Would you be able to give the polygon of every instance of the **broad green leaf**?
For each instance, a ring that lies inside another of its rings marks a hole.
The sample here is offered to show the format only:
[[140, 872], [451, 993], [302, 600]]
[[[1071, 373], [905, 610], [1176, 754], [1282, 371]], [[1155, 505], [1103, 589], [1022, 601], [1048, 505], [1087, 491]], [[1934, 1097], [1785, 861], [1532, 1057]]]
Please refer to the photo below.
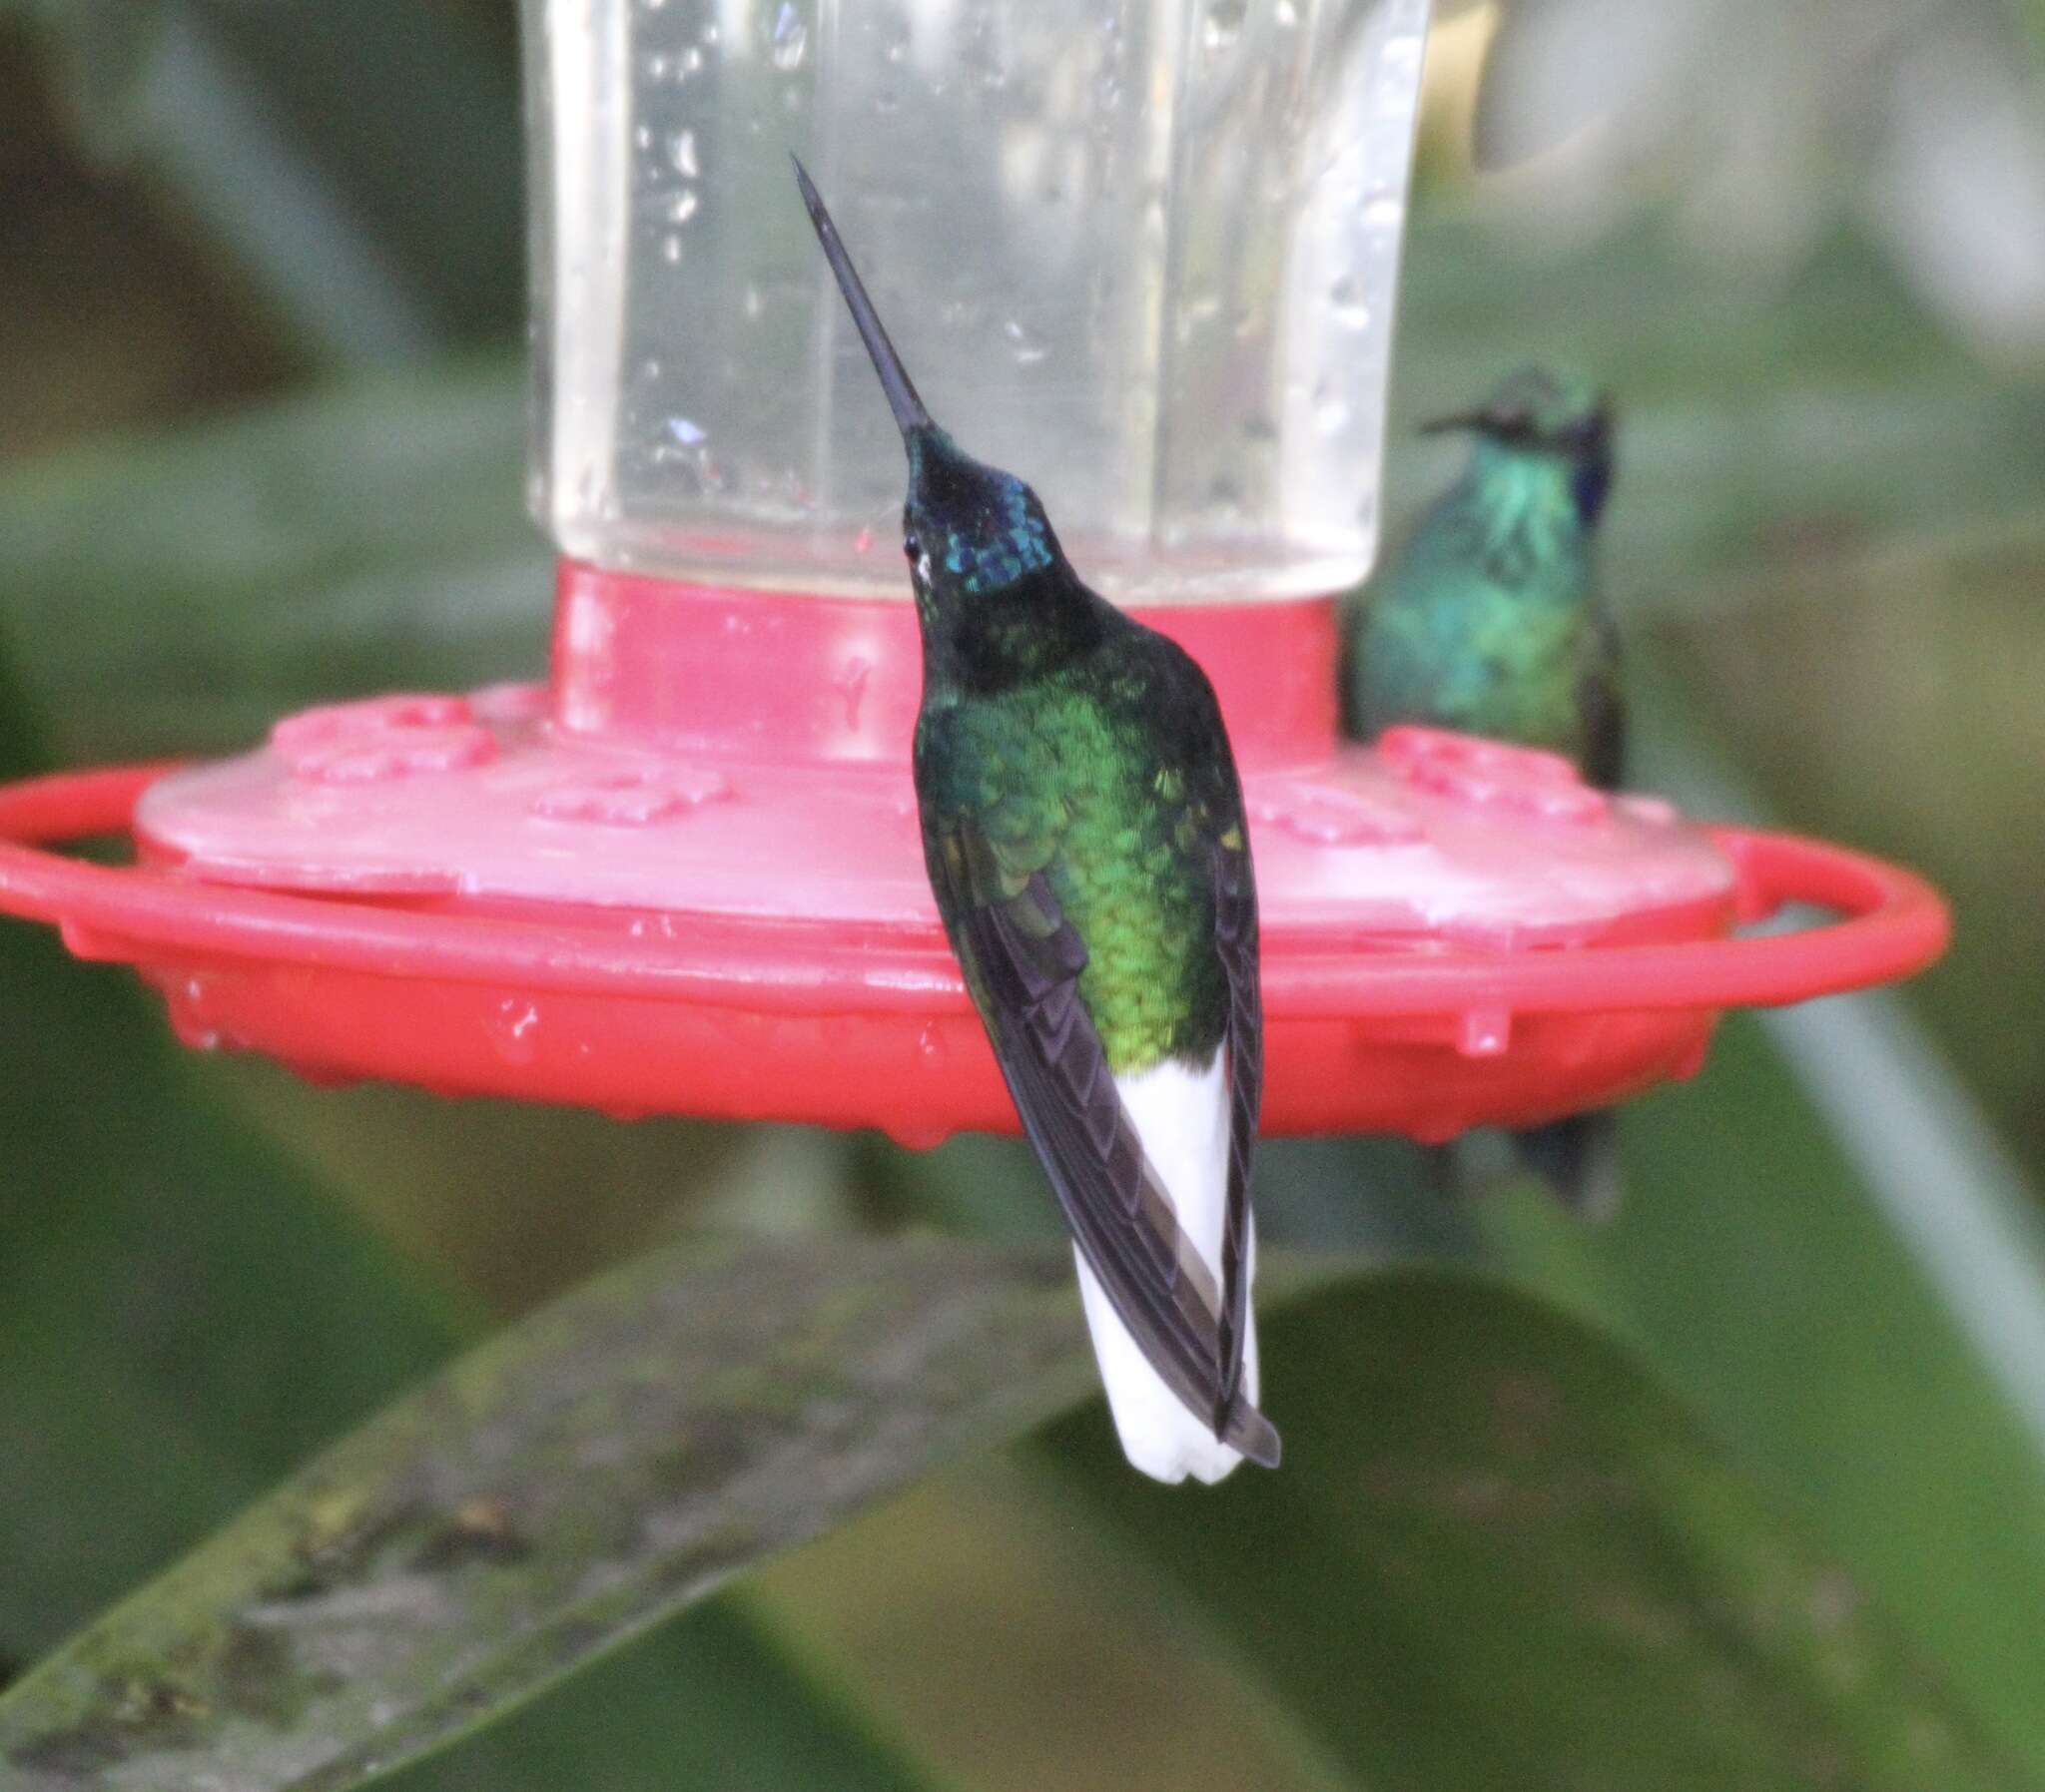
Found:
[[480, 1715], [489, 1726], [459, 1745], [378, 1782], [382, 1792], [681, 1792], [692, 1787], [710, 1792], [915, 1792], [938, 1783], [795, 1661], [750, 1612], [723, 1598], [704, 1605], [570, 1678], [528, 1706]]
[[[193, 1540], [316, 1446], [354, 1422], [445, 1352], [454, 1313], [390, 1261], [284, 1154], [235, 1125], [194, 1092], [155, 1005], [125, 973], [73, 963], [48, 930], [0, 921], [0, 1651], [26, 1660]], [[0, 776], [30, 771], [38, 758], [0, 653]]]
[[838, 1242], [713, 1247], [696, 1240], [648, 1256], [512, 1329], [344, 1442], [23, 1679], [0, 1703], [0, 1755], [21, 1790], [187, 1788], [215, 1776], [239, 1788], [341, 1788], [448, 1741], [718, 1586], [750, 1561], [805, 1537], [901, 1486], [968, 1443], [1010, 1436], [1070, 1403], [1087, 1379], [1064, 1254], [1001, 1257], [954, 1246]]
[[[2029, 1615], [2045, 1597], [2045, 1480], [2036, 1361], [2045, 1312], [2035, 1197], [1992, 1164], [1936, 1097], [1936, 1079], [1902, 1069], [1867, 1094], [1903, 1161], [1870, 1160], [1853, 1146], [1877, 1133], [1869, 1118], [1825, 1110], [1805, 1090], [1782, 1040], [1829, 1028], [1833, 1059], [1847, 1055], [1853, 1007], [1830, 1003], [1782, 1016], [1728, 1018], [1701, 1077], [1630, 1106], [1623, 1121], [1630, 1196], [1613, 1225], [1586, 1230], [1524, 1194], [1477, 1210], [1497, 1261], [1553, 1297], [1564, 1291], [1629, 1341], [1806, 1520], [1813, 1536], [1852, 1569], [2009, 1748], [2045, 1775], [2045, 1731], [2035, 1690], [2045, 1678], [2045, 1641]], [[1665, 780], [1688, 779], [1713, 806], [1741, 806], [1715, 771], [1700, 778], [1679, 695], [1651, 652], [1633, 656], [1645, 760]], [[1959, 952], [1980, 953], [1963, 910]], [[2024, 987], [2021, 963], [2005, 975], [2012, 992]]]
[[[0, 1130], [9, 1162], [0, 1185], [0, 1684], [256, 1496], [296, 1463], [444, 1355], [458, 1333], [453, 1310], [382, 1252], [278, 1151], [214, 1112], [188, 1084], [160, 1021], [120, 973], [71, 963], [51, 935], [11, 923], [0, 925]], [[777, 1654], [746, 1615], [716, 1605], [604, 1664], [569, 1696], [522, 1713], [506, 1732], [408, 1775], [405, 1792], [551, 1792], [583, 1765], [608, 1792], [661, 1788], [909, 1788], [925, 1782]]]
[[1913, 1660], [1856, 1578], [1810, 1551], [1674, 1402], [1598, 1334], [1518, 1294], [1444, 1272], [1398, 1271], [1312, 1295], [1267, 1325], [1268, 1407], [1284, 1429], [1288, 1460], [1277, 1476], [1237, 1475], [1206, 1498], [1172, 1493], [1125, 1472], [1095, 1411], [1063, 1423], [1053, 1434], [1054, 1461], [1134, 1548], [1164, 1567], [1336, 1758], [1370, 1786], [1431, 1788], [1656, 1788], [1656, 1792], [1747, 1792], [1852, 1786], [1867, 1792], [2008, 1792], [2042, 1783], [1982, 1740], [1969, 1712], [1922, 1660]]
[[[1857, 1580], [1888, 1608], [1992, 1730], [2045, 1779], [2045, 1731], [2036, 1691], [2045, 1680], [2045, 1638], [2031, 1618], [2045, 1594], [2045, 1472], [2034, 1436], [1990, 1375], [1951, 1309], [1841, 1153], [1758, 1021], [1744, 1016], [1723, 1027], [1704, 1077], [1643, 1103], [1625, 1126], [1630, 1198], [1614, 1226], [1577, 1244], [1609, 1299], [1604, 1311], [1790, 1504], [1829, 1551], [1853, 1564]], [[1521, 1237], [1558, 1231], [1551, 1218], [1521, 1210]]]
[[48, 458], [0, 479], [0, 624], [14, 639], [19, 674], [53, 729], [51, 746], [65, 762], [235, 750], [259, 741], [276, 715], [292, 706], [396, 686], [450, 687], [539, 673], [544, 663], [550, 571], [539, 537], [522, 515], [524, 386], [517, 370], [504, 360], [438, 368], [428, 376], [362, 382], [146, 443], [114, 443]]
[[[940, 1243], [688, 1243], [645, 1257], [524, 1322], [337, 1448], [0, 1698], [0, 1752], [26, 1792], [143, 1792], [218, 1779], [249, 1791], [339, 1792], [482, 1723], [758, 1560], [862, 1509], [968, 1445], [1008, 1439], [1069, 1406], [1090, 1383], [1064, 1255]], [[1188, 1586], [1328, 1752], [1376, 1784], [1505, 1785], [2015, 1787], [2027, 1783], [1984, 1747], [1945, 1689], [1907, 1658], [1850, 1575], [1815, 1558], [1656, 1388], [1582, 1327], [1487, 1283], [1400, 1271], [1350, 1278], [1267, 1322], [1272, 1405], [1287, 1427], [1289, 1461], [1277, 1476], [1240, 1474], [1215, 1494], [1153, 1488], [1121, 1465], [1096, 1402], [1058, 1435], [1090, 1495]], [[1267, 1279], [1280, 1296], [1301, 1277], [1278, 1264]]]
[[1345, 1792], [1355, 1782], [1328, 1762], [1213, 1629], [1161, 1584], [1158, 1574], [1035, 1470], [1031, 1451], [972, 1458], [746, 1579], [747, 1602], [801, 1641], [803, 1653], [868, 1708], [877, 1711], [927, 1759], [976, 1792], [1036, 1792], [1109, 1786], [1135, 1792]]
[[[143, 992], [122, 972], [70, 962], [51, 933], [0, 922], [0, 1686], [93, 1614], [185, 1550], [309, 1454], [446, 1356], [472, 1319], [370, 1239], [299, 1163], [216, 1108]], [[926, 1783], [774, 1650], [746, 1615], [718, 1604], [615, 1658], [563, 1700], [546, 1700], [478, 1748], [456, 1752], [407, 1777], [406, 1792], [554, 1792], [584, 1766], [608, 1792], [703, 1786], [909, 1788]], [[32, 769], [38, 756], [0, 654], [0, 777]]]

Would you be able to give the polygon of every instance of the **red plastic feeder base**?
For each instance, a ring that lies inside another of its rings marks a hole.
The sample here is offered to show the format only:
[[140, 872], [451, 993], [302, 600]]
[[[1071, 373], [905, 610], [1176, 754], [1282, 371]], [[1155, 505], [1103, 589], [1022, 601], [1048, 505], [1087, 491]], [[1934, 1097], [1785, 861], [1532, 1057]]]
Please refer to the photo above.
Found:
[[[320, 1079], [379, 1078], [602, 1108], [877, 1126], [919, 1145], [964, 1128], [1015, 1130], [1015, 1115], [943, 937], [925, 883], [906, 757], [921, 673], [910, 606], [702, 590], [563, 567], [553, 685], [340, 705], [280, 722], [265, 752], [194, 771], [117, 770], [0, 789], [0, 909], [57, 923], [79, 956], [132, 963], [161, 990], [187, 1043], [263, 1050]], [[1245, 774], [1264, 922], [1268, 1131], [1386, 1130], [1437, 1140], [1479, 1124], [1528, 1124], [1696, 1071], [1724, 1006], [1791, 1001], [1909, 974], [1943, 948], [1948, 918], [1937, 895], [1911, 874], [1817, 842], [1686, 826], [1662, 803], [1588, 791], [1563, 761], [1429, 730], [1399, 730], [1375, 753], [1333, 746], [1332, 608], [1313, 603], [1152, 613], [1213, 675]], [[40, 844], [134, 828], [142, 864], [113, 870], [38, 850]], [[1724, 936], [1792, 901], [1830, 908], [1846, 918], [1790, 935]]]

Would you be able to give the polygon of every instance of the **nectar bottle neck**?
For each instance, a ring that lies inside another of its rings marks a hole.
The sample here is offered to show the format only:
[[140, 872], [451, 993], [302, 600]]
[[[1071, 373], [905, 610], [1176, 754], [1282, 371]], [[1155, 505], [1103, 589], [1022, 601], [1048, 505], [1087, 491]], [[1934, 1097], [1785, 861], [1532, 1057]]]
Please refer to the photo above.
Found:
[[[824, 763], [907, 762], [924, 679], [922, 649], [914, 605], [905, 601], [839, 599], [706, 586], [604, 569], [565, 557], [559, 564], [553, 639], [552, 720], [560, 733], [724, 757]], [[1200, 664], [1215, 686], [1239, 764], [1264, 768], [1324, 759], [1335, 737], [1337, 644], [1333, 598], [1140, 609], [1130, 613], [1179, 642]]]

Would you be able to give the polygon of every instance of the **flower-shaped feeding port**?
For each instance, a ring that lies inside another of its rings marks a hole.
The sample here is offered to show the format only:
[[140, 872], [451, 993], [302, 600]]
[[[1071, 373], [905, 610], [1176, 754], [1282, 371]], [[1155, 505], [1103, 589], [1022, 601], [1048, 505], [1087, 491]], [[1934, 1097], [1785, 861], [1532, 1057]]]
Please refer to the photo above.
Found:
[[[79, 955], [131, 963], [162, 991], [187, 1042], [268, 1051], [318, 1078], [373, 1077], [604, 1108], [877, 1126], [914, 1143], [1017, 1119], [937, 921], [907, 764], [922, 675], [916, 617], [895, 547], [902, 451], [787, 178], [786, 148], [824, 179], [926, 392], [984, 453], [1030, 478], [1082, 575], [1187, 648], [1213, 679], [1244, 776], [1261, 908], [1268, 1131], [1398, 1130], [1427, 1140], [1601, 1105], [1700, 1066], [1717, 1011], [1900, 977], [1936, 955], [1947, 924], [1937, 896], [1909, 875], [1819, 844], [1689, 826], [1662, 802], [1590, 791], [1555, 757], [1413, 728], [1368, 751], [1336, 744], [1333, 600], [1371, 565], [1391, 319], [1426, 0], [1356, 0], [1251, 15], [1229, 40], [1187, 52], [1144, 5], [1103, 34], [1096, 0], [990, 4], [967, 43], [946, 8], [906, 8], [904, 31], [759, 33], [701, 0], [622, 10], [601, 41], [585, 9], [528, 0], [534, 134], [535, 511], [563, 550], [548, 684], [374, 698], [285, 718], [250, 756], [201, 769], [104, 771], [0, 790], [0, 909], [57, 924]], [[1791, 936], [1729, 936], [1791, 900], [1834, 908], [1841, 919]], [[134, 866], [90, 865], [49, 850], [67, 838], [133, 830]]]

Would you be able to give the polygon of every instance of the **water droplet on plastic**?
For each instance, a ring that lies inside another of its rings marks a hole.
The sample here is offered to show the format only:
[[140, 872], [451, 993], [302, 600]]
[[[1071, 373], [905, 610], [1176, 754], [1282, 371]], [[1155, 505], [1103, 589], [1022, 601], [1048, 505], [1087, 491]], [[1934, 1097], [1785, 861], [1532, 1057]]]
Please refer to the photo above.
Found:
[[1332, 435], [1341, 430], [1349, 421], [1350, 407], [1346, 397], [1323, 381], [1314, 391], [1313, 413], [1316, 426], [1323, 434]]
[[657, 357], [647, 357], [640, 364], [639, 373], [642, 378], [649, 381], [659, 380], [662, 372], [662, 364]]
[[666, 219], [676, 225], [684, 224], [694, 216], [700, 205], [699, 194], [693, 189], [684, 189], [668, 198], [664, 208]]
[[634, 133], [634, 142], [636, 147], [643, 150], [651, 148], [653, 140], [653, 134], [650, 127], [642, 125], [635, 128]]
[[863, 525], [854, 538], [853, 547], [855, 553], [863, 555], [871, 551], [874, 538], [872, 528]]
[[1247, 10], [1247, 0], [1212, 0], [1205, 17], [1202, 33], [1203, 47], [1211, 53], [1223, 51], [1233, 45], [1240, 36]]
[[775, 18], [770, 47], [770, 59], [777, 70], [784, 73], [793, 72], [802, 63], [807, 47], [808, 27], [792, 0], [784, 0]]
[[1010, 343], [1013, 355], [1019, 365], [1033, 365], [1043, 360], [1048, 352], [1047, 344], [1019, 319], [1009, 319], [1004, 326], [1004, 333]]
[[682, 254], [682, 241], [679, 235], [671, 234], [662, 239], [661, 254], [664, 261], [671, 265], [678, 264]]
[[1362, 221], [1368, 227], [1376, 229], [1393, 229], [1400, 223], [1403, 213], [1403, 205], [1398, 195], [1381, 193], [1367, 200], [1362, 210]]
[[1277, 431], [1275, 423], [1267, 413], [1259, 411], [1250, 413], [1242, 420], [1241, 429], [1245, 438], [1254, 442], [1268, 442], [1276, 439]]
[[716, 20], [710, 20], [705, 23], [699, 35], [701, 43], [707, 46], [714, 46], [720, 41], [720, 30]]
[[666, 145], [669, 161], [678, 173], [689, 179], [697, 179], [699, 172], [696, 140], [694, 130], [685, 129], [669, 134]]
[[989, 21], [971, 36], [959, 53], [960, 65], [974, 83], [985, 90], [992, 91], [1002, 88], [1008, 80], [1008, 71], [1003, 61]]
[[745, 316], [749, 319], [758, 318], [763, 308], [763, 298], [758, 287], [749, 283], [744, 289], [742, 297], [742, 308]]
[[503, 998], [499, 1003], [492, 1029], [496, 1048], [505, 1061], [515, 1065], [529, 1065], [537, 1055], [538, 1043], [535, 1034], [540, 1018], [537, 1007], [529, 1001], [514, 996]]
[[925, 1065], [933, 1071], [944, 1067], [948, 1053], [944, 1038], [935, 1024], [926, 1024], [919, 1037], [919, 1053]]
[[1510, 1044], [1512, 1015], [1509, 1010], [1498, 1008], [1480, 1008], [1466, 1011], [1460, 1017], [1458, 1032], [1458, 1051], [1466, 1057], [1489, 1057], [1501, 1055]]
[[645, 73], [649, 82], [656, 83], [665, 81], [668, 77], [671, 65], [670, 58], [663, 53], [654, 53], [645, 58]]
[[1362, 295], [1359, 282], [1352, 276], [1344, 276], [1335, 282], [1330, 293], [1332, 315], [1338, 325], [1350, 329], [1363, 329], [1370, 321], [1370, 309]]
[[1294, 0], [1276, 0], [1273, 17], [1276, 25], [1282, 29], [1290, 29], [1296, 27], [1299, 15]]
[[855, 656], [849, 660], [832, 681], [832, 689], [839, 695], [844, 706], [845, 726], [848, 732], [858, 732], [863, 701], [871, 676], [872, 664], [864, 658]]
[[674, 441], [684, 446], [699, 445], [707, 439], [707, 432], [692, 419], [674, 415], [667, 420], [667, 432]]

